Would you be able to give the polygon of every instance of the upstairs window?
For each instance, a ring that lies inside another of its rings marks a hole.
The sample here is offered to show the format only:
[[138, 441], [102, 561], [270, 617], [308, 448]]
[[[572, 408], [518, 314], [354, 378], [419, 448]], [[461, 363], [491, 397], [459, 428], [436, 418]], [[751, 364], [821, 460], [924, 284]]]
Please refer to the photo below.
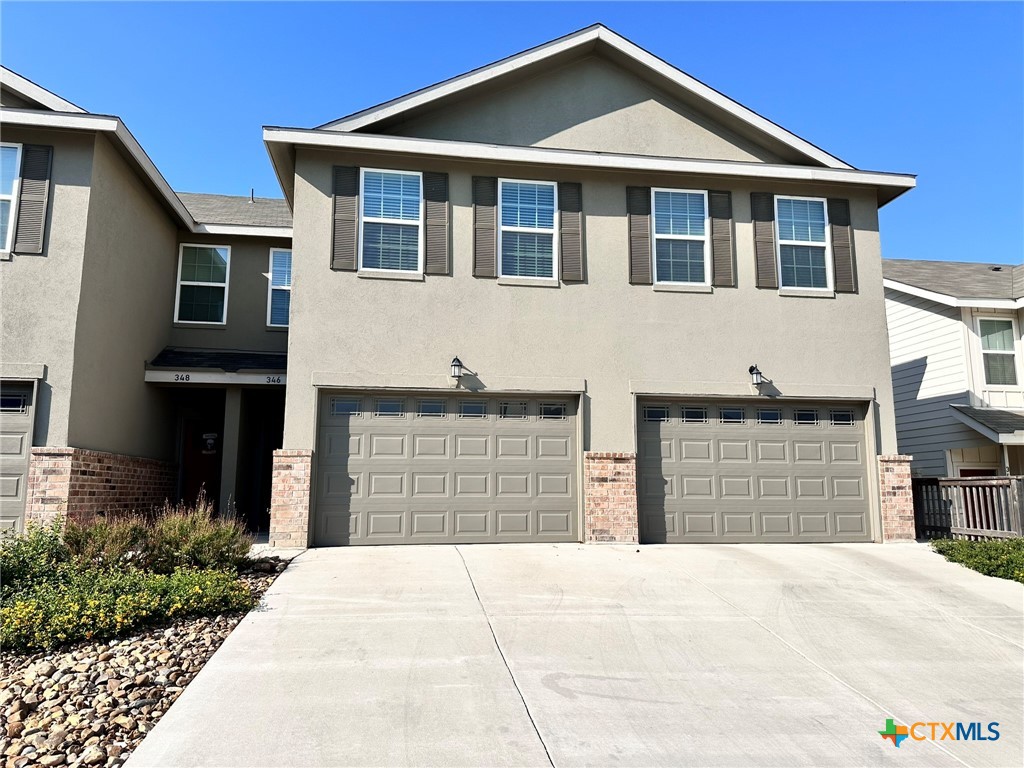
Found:
[[13, 238], [19, 182], [21, 146], [17, 144], [3, 143], [0, 147], [0, 252], [10, 252], [13, 247]]
[[819, 290], [831, 290], [831, 270], [829, 264], [826, 203], [825, 199], [786, 197], [775, 197], [778, 235], [780, 287]]
[[500, 224], [499, 233], [500, 264], [499, 277], [508, 277], [554, 279], [556, 274], [555, 223], [556, 197], [556, 185], [550, 182], [515, 181], [499, 179]]
[[1017, 386], [1015, 350], [1014, 325], [1011, 319], [979, 319], [979, 324], [985, 380], [986, 384], [994, 386]]
[[224, 324], [226, 320], [230, 255], [230, 248], [226, 246], [183, 244], [180, 248], [175, 318], [177, 322], [208, 324]]
[[417, 273], [422, 271], [422, 178], [421, 173], [363, 169], [361, 187], [360, 269]]
[[291, 283], [291, 270], [292, 254], [290, 250], [280, 249], [270, 249], [270, 273], [268, 304], [268, 325], [274, 327], [287, 327], [289, 323]]
[[663, 189], [652, 189], [652, 208], [653, 214], [655, 283], [666, 283], [709, 285], [710, 271], [708, 267], [708, 221], [707, 192]]

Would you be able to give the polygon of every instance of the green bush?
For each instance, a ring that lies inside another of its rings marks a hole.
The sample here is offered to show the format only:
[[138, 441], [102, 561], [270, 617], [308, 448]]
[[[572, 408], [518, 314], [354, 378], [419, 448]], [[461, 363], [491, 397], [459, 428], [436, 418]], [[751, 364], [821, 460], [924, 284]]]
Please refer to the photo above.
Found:
[[30, 525], [24, 534], [6, 535], [0, 537], [0, 598], [43, 580], [51, 578], [56, 568], [70, 558], [70, 553], [61, 535], [61, 520], [47, 526]]
[[0, 645], [8, 650], [26, 652], [51, 649], [74, 642], [105, 639], [176, 619], [251, 609], [254, 601], [248, 586], [226, 572], [177, 569], [171, 574], [147, 573], [133, 568], [121, 570], [83, 568], [71, 561], [55, 567], [51, 578], [42, 580], [8, 597], [0, 606]]
[[236, 570], [245, 560], [254, 540], [234, 516], [216, 516], [211, 503], [201, 494], [194, 505], [167, 505], [153, 516], [147, 517], [135, 514], [111, 517], [86, 524], [68, 522], [65, 534], [65, 541], [72, 557], [81, 564], [99, 567], [133, 567], [152, 572], [168, 574], [179, 568], [221, 569]]
[[933, 548], [949, 560], [963, 565], [986, 575], [1012, 580], [1024, 583], [1024, 538], [987, 540], [979, 541], [945, 539], [932, 541]]

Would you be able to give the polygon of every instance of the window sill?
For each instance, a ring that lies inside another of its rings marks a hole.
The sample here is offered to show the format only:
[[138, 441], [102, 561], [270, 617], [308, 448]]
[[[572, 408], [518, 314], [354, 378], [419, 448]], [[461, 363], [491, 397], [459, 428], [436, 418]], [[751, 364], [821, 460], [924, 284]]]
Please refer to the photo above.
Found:
[[226, 330], [226, 323], [208, 323], [200, 322], [174, 321], [172, 325], [175, 328], [200, 329], [219, 330]]
[[653, 283], [653, 290], [661, 292], [692, 293], [704, 293], [708, 294], [713, 293], [713, 287], [709, 285], [670, 283]]
[[414, 273], [408, 272], [381, 270], [360, 270], [356, 273], [359, 278], [370, 279], [398, 280], [411, 281], [424, 281], [424, 274], [420, 272]]
[[556, 288], [560, 287], [560, 283], [558, 279], [550, 278], [532, 278], [510, 277], [497, 277], [497, 284], [502, 285], [532, 287], [543, 287]]
[[269, 332], [288, 332], [290, 326], [270, 325], [266, 325], [265, 330]]
[[777, 293], [781, 296], [811, 298], [835, 298], [835, 291], [828, 289], [810, 289], [788, 288], [780, 288]]

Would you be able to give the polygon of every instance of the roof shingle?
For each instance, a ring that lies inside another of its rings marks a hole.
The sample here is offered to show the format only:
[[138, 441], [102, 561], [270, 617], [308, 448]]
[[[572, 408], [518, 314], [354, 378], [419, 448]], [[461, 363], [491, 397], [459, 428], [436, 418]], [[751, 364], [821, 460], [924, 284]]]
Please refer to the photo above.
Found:
[[201, 369], [218, 369], [228, 372], [235, 372], [242, 370], [285, 372], [287, 365], [287, 353], [200, 349], [166, 347], [149, 363], [153, 368]]
[[199, 193], [176, 192], [178, 196], [189, 212], [198, 223], [266, 227], [292, 227], [292, 217], [285, 199], [256, 197], [253, 201], [249, 197]]
[[883, 263], [884, 278], [961, 299], [1015, 299], [1024, 297], [1024, 265], [895, 259], [885, 259]]

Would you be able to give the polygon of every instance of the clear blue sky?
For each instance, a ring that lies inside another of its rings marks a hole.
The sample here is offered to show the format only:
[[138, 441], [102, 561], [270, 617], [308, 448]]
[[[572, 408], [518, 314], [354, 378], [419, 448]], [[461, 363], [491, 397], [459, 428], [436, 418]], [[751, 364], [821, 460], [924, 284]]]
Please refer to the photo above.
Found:
[[1024, 13], [1023, 3], [564, 3], [357, 4], [353, 3], [24, 3], [0, 2], [0, 54], [3, 64], [91, 111], [120, 115], [176, 190], [280, 196], [261, 138], [261, 125], [311, 127], [485, 64], [598, 21], [715, 88], [859, 168], [916, 173], [920, 186], [881, 211], [885, 257], [1017, 262], [1024, 260]]

